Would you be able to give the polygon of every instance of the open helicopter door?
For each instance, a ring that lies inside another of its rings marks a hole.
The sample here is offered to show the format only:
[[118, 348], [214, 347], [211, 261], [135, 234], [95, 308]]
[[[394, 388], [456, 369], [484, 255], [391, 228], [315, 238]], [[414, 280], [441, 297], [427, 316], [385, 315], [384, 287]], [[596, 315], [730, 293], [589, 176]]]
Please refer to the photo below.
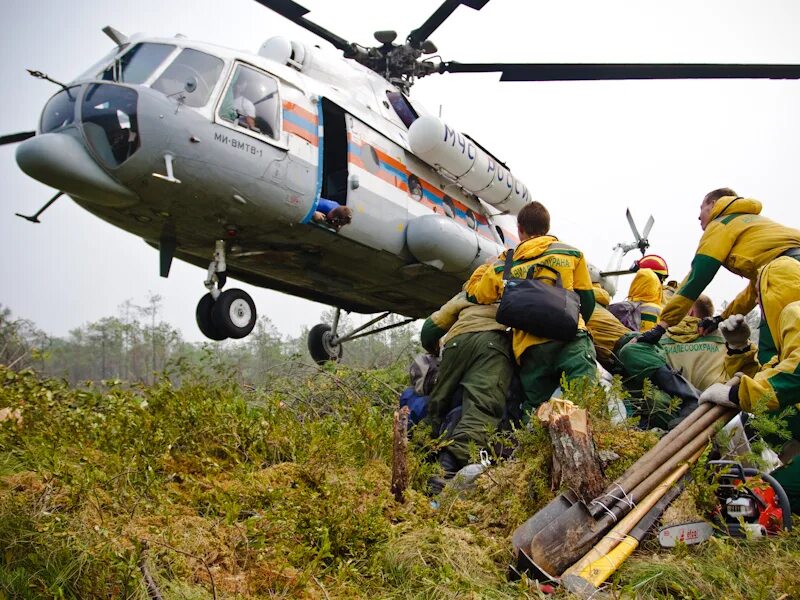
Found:
[[323, 98], [322, 109], [324, 133], [322, 191], [321, 196], [348, 206], [353, 212], [351, 223], [338, 233], [374, 248], [400, 255], [405, 247], [405, 228], [408, 216], [408, 182], [401, 162], [390, 154], [401, 155], [403, 150], [329, 100]]

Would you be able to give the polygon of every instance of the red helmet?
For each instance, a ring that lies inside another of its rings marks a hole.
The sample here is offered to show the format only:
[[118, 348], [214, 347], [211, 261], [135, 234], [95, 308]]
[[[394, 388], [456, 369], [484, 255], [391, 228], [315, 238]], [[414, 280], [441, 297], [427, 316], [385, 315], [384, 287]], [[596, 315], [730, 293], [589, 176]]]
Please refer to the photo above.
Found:
[[648, 268], [654, 271], [662, 281], [669, 275], [667, 263], [662, 257], [654, 254], [650, 254], [642, 257], [637, 263], [638, 268], [643, 269]]

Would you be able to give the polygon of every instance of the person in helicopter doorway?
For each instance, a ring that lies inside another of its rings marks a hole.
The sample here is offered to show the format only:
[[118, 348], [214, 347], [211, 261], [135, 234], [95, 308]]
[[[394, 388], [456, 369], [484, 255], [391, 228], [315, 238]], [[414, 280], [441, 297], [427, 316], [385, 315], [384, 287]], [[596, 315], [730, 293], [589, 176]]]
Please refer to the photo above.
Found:
[[586, 260], [580, 250], [559, 241], [555, 236], [549, 235], [550, 216], [545, 206], [535, 201], [524, 206], [518, 214], [517, 221], [520, 244], [513, 250], [502, 253], [477, 282], [474, 277], [468, 285], [467, 293], [483, 304], [492, 304], [500, 300], [504, 291], [504, 275], [507, 252], [512, 252], [511, 278], [522, 279], [532, 270], [535, 278], [548, 279], [550, 269], [557, 272], [565, 289], [575, 291], [580, 299], [580, 311], [577, 334], [565, 341], [544, 338], [520, 329], [512, 329], [514, 355], [520, 367], [519, 374], [525, 398], [522, 407], [525, 419], [544, 402], [549, 400], [558, 387], [563, 375], [568, 382], [580, 380], [596, 380], [598, 375], [595, 350], [585, 324], [590, 319], [595, 307], [595, 298]]
[[[496, 321], [497, 304], [482, 305], [467, 297], [463, 290], [426, 319], [422, 327], [420, 337], [422, 346], [430, 353], [442, 352], [439, 373], [428, 403], [427, 420], [435, 437], [441, 435], [449, 445], [439, 451], [437, 459], [444, 472], [443, 477], [432, 477], [428, 483], [430, 492], [437, 495], [457, 471], [470, 462], [472, 448], [487, 448], [491, 431], [498, 429], [504, 416], [507, 394], [513, 373], [511, 342], [505, 326]], [[482, 277], [489, 265], [482, 265], [475, 270], [465, 288], [472, 282]]]
[[348, 207], [341, 205], [337, 202], [320, 197], [318, 204], [312, 217], [313, 222], [330, 227], [337, 231], [352, 221], [352, 210]]

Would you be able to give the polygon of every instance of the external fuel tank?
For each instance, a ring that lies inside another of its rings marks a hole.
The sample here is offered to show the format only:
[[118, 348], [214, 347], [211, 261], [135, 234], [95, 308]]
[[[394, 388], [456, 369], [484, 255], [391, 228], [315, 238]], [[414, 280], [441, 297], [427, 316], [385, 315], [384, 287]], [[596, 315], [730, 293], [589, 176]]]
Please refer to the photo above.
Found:
[[499, 163], [496, 159], [480, 148], [470, 139], [435, 117], [425, 116], [415, 120], [409, 128], [409, 141], [412, 151], [422, 160], [432, 166], [441, 168], [449, 174], [455, 182], [497, 209], [514, 215], [531, 200], [527, 187]]

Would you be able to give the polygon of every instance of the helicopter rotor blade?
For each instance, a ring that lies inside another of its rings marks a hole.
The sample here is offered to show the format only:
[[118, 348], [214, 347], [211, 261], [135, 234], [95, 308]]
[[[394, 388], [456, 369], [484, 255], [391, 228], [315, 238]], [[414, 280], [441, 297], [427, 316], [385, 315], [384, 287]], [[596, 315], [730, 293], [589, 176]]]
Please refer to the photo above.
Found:
[[641, 64], [621, 64], [519, 63], [462, 63], [451, 61], [442, 63], [439, 68], [439, 72], [468, 72], [472, 73], [491, 72], [502, 72], [501, 81], [562, 81], [607, 80], [672, 79], [723, 79], [732, 78], [755, 79], [800, 79], [800, 65], [784, 64], [674, 64], [661, 63]]
[[634, 235], [634, 237], [637, 243], [641, 242], [642, 238], [640, 235], [632, 217], [631, 213], [628, 208], [626, 211], [626, 217], [628, 221], [630, 227]]
[[326, 29], [309, 20], [304, 17], [310, 11], [301, 5], [291, 0], [254, 0], [260, 4], [324, 39], [329, 42], [338, 49], [344, 52], [352, 51], [353, 45], [349, 42]]
[[0, 136], [0, 145], [16, 143], [26, 140], [36, 135], [35, 131], [28, 131], [4, 136]]
[[445, 0], [439, 8], [419, 27], [411, 32], [406, 41], [412, 46], [419, 49], [424, 41], [425, 42], [429, 37], [455, 10], [460, 5], [465, 5], [475, 10], [479, 10], [485, 6], [489, 0]]
[[654, 216], [650, 215], [642, 233], [642, 237], [643, 239], [647, 239], [650, 231], [651, 230], [653, 225], [654, 225]]

